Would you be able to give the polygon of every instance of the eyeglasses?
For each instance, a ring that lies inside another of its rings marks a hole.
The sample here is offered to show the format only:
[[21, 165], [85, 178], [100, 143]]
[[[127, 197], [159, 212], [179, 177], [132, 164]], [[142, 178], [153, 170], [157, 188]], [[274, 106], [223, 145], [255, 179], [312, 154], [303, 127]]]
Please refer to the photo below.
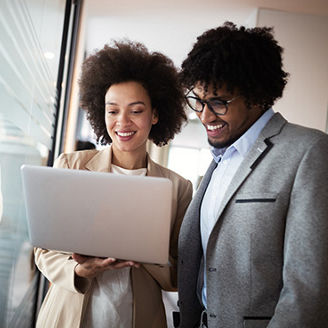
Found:
[[205, 104], [208, 106], [209, 110], [210, 110], [216, 115], [224, 115], [227, 113], [228, 109], [228, 105], [233, 101], [240, 97], [239, 95], [229, 100], [223, 100], [218, 98], [214, 98], [207, 101], [206, 101], [194, 96], [188, 96], [188, 95], [185, 97], [188, 105], [192, 110], [197, 112], [200, 113], [204, 110]]

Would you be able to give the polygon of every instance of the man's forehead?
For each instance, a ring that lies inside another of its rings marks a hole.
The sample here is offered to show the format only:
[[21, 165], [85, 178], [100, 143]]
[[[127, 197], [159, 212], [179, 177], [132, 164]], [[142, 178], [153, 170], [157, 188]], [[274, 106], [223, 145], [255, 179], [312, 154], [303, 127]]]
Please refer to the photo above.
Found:
[[218, 96], [224, 96], [228, 94], [228, 93], [224, 85], [222, 86], [223, 85], [218, 86], [217, 84], [211, 83], [206, 84], [202, 82], [197, 82], [194, 87], [193, 90], [197, 95], [203, 98], [204, 98], [207, 96], [213, 96], [211, 95]]
[[212, 94], [214, 91], [213, 83], [206, 84], [203, 82], [197, 82], [194, 87], [193, 90], [194, 91], [200, 96], [206, 96], [208, 94]]

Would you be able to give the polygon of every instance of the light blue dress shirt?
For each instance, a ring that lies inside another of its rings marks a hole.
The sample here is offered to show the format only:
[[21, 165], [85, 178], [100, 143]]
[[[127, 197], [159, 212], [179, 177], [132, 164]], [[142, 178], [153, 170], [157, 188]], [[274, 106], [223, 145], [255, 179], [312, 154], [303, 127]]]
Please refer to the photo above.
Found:
[[[211, 179], [206, 191], [201, 205], [200, 222], [201, 237], [204, 257], [204, 263], [206, 269], [206, 263], [205, 264], [207, 243], [210, 235], [218, 218], [217, 216], [219, 208], [225, 193], [233, 177], [244, 158], [255, 142], [263, 128], [274, 114], [274, 110], [270, 108], [237, 140], [233, 144], [226, 148], [214, 148], [211, 150], [214, 159], [218, 164], [212, 175]], [[202, 301], [204, 306], [207, 307], [206, 290], [206, 270], [205, 268], [204, 273], [204, 283], [202, 291]]]

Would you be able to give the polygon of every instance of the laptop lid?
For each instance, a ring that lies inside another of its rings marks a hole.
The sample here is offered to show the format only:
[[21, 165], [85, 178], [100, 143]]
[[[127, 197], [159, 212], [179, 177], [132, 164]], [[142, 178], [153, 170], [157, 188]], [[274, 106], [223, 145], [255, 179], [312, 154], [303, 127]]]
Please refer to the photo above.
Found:
[[165, 178], [121, 175], [117, 174], [27, 165], [23, 165], [21, 169], [26, 210], [30, 240], [33, 246], [59, 251], [74, 252], [86, 255], [102, 257], [111, 257], [148, 263], [167, 264], [168, 260], [171, 222], [172, 188], [172, 182]]

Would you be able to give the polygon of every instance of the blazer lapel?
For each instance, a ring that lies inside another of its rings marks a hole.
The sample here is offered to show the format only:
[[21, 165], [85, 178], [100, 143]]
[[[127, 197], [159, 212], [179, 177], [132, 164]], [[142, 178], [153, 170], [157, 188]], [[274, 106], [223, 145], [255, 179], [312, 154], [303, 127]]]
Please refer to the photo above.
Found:
[[186, 245], [190, 245], [188, 241], [193, 240], [193, 245], [197, 245], [200, 244], [200, 206], [206, 190], [210, 180], [213, 172], [217, 165], [217, 164], [213, 159], [204, 176], [196, 193], [187, 210], [182, 224], [185, 228], [180, 230], [180, 234], [179, 239], [182, 244], [186, 241]]
[[161, 176], [160, 170], [158, 165], [154, 164], [156, 163], [152, 161], [148, 153], [147, 154], [147, 176], [157, 177]]
[[[101, 172], [110, 172], [112, 159], [112, 154], [111, 145], [96, 153], [85, 165], [85, 169], [87, 170]], [[147, 176], [158, 176], [158, 169], [156, 165], [150, 158], [148, 154], [147, 155]]]
[[276, 113], [269, 121], [265, 127], [264, 127], [255, 143], [251, 149], [248, 153], [238, 169], [229, 186], [221, 203], [218, 213], [217, 217], [219, 218], [227, 204], [245, 180], [249, 175], [256, 167], [260, 162], [268, 153], [274, 145], [269, 139], [280, 133], [281, 129], [287, 122], [280, 113]]
[[200, 203], [201, 203], [210, 180], [213, 172], [217, 166], [217, 164], [213, 159], [203, 178], [196, 193], [195, 198]]
[[110, 171], [112, 156], [111, 146], [109, 146], [104, 149], [96, 153], [97, 154], [93, 157], [86, 163], [85, 168], [87, 170], [101, 172], [110, 172]]

